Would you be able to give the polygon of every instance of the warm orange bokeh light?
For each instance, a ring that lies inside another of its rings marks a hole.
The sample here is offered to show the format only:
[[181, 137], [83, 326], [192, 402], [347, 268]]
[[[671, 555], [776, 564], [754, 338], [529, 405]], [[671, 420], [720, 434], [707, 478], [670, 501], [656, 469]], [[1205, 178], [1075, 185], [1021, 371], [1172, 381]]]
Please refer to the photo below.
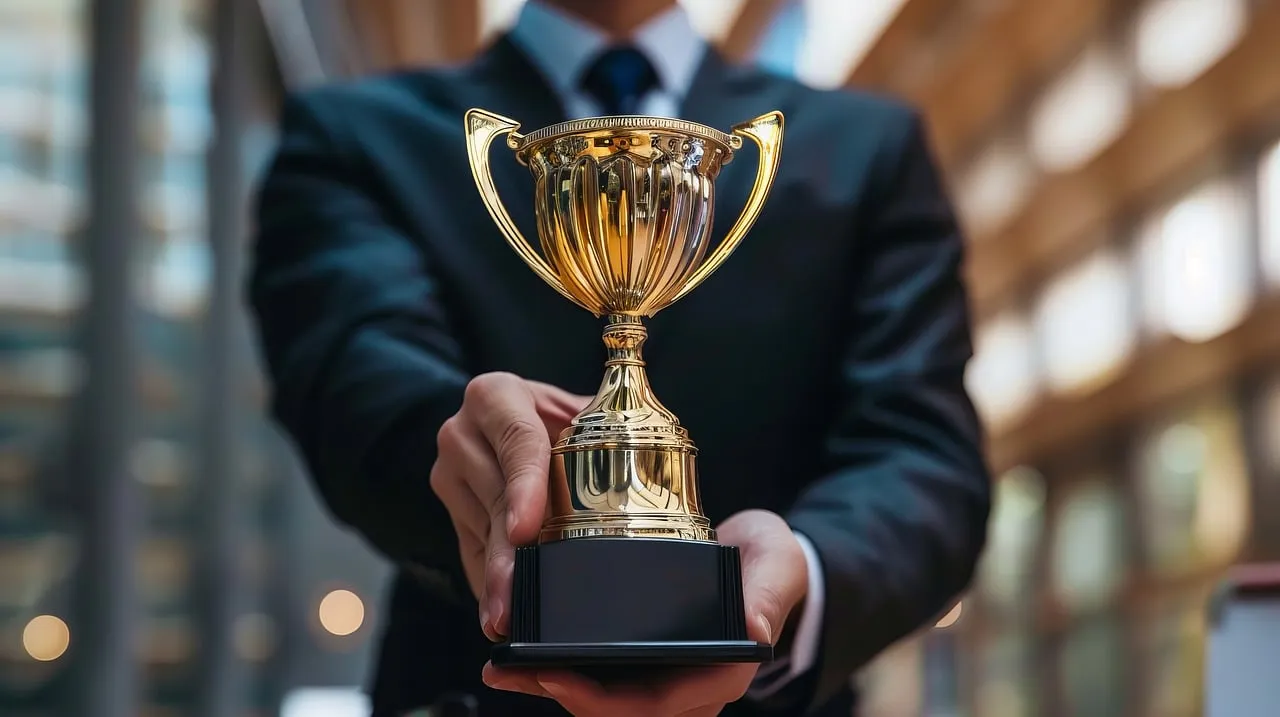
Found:
[[353, 592], [343, 589], [328, 592], [319, 603], [318, 613], [321, 626], [329, 633], [339, 636], [351, 635], [360, 629], [364, 621], [365, 611], [363, 601]]
[[24, 649], [35, 660], [45, 662], [57, 660], [68, 650], [70, 639], [69, 628], [63, 620], [53, 615], [41, 615], [31, 619], [24, 628], [22, 638]]

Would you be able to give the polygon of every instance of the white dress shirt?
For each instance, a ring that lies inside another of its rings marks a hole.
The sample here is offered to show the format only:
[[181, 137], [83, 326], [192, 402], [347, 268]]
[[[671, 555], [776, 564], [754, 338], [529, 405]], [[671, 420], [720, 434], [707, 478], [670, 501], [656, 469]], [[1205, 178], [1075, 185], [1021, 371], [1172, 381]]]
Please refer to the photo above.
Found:
[[[569, 119], [597, 116], [602, 113], [595, 100], [581, 89], [580, 81], [592, 61], [610, 45], [609, 38], [594, 27], [556, 9], [532, 0], [524, 5], [509, 37], [528, 57], [558, 96]], [[658, 81], [657, 86], [640, 100], [640, 112], [648, 115], [676, 117], [707, 49], [707, 44], [692, 26], [684, 10], [678, 4], [640, 27], [631, 37], [631, 44], [648, 58], [653, 65]], [[763, 700], [812, 667], [817, 659], [824, 602], [824, 592], [822, 568], [815, 549], [806, 537], [797, 533], [796, 537], [806, 557], [808, 572], [808, 592], [789, 653], [762, 667], [748, 697]]]

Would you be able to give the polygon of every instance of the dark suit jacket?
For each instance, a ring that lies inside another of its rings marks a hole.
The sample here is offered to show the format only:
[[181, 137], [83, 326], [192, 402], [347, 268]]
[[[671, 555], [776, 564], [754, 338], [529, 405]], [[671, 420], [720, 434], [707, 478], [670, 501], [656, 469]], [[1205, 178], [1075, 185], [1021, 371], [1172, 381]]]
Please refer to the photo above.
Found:
[[[646, 351], [652, 385], [698, 443], [704, 505], [713, 523], [749, 507], [775, 510], [813, 541], [824, 568], [826, 599], [819, 666], [771, 706], [776, 714], [797, 714], [800, 704], [847, 700], [849, 676], [884, 647], [933, 619], [966, 587], [985, 537], [990, 491], [979, 426], [961, 379], [972, 349], [961, 270], [962, 242], [915, 113], [892, 101], [858, 93], [817, 91], [757, 70], [731, 67], [710, 52], [698, 74], [681, 116], [722, 129], [777, 108], [787, 117], [780, 174], [755, 229], [719, 271], [690, 295], [652, 320]], [[427, 484], [440, 424], [458, 409], [468, 378], [499, 369], [589, 395], [597, 389], [604, 357], [599, 322], [546, 287], [505, 244], [486, 212], [468, 172], [462, 114], [475, 105], [520, 120], [526, 132], [564, 119], [550, 89], [512, 43], [502, 38], [473, 64], [457, 69], [420, 71], [318, 89], [287, 99], [279, 152], [261, 189], [250, 293], [274, 387], [273, 412], [294, 439], [331, 511], [405, 568], [395, 586], [373, 699], [383, 715], [426, 704], [447, 690], [472, 690], [496, 700], [477, 680], [489, 650], [464, 579], [449, 518]], [[535, 237], [532, 178], [498, 142], [493, 157], [499, 193], [527, 237]], [[722, 237], [739, 212], [755, 175], [756, 151], [745, 148], [717, 181], [715, 237]], [[538, 707], [498, 706], [490, 714], [537, 714]], [[734, 706], [725, 714], [751, 714], [762, 708]]]

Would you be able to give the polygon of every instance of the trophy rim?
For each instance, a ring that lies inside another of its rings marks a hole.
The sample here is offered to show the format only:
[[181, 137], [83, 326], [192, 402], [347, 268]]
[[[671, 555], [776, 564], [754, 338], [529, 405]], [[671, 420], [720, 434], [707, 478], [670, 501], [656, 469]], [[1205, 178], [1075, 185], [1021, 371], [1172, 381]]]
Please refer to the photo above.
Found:
[[523, 151], [546, 142], [566, 136], [616, 132], [653, 130], [685, 134], [718, 144], [727, 154], [739, 149], [743, 143], [740, 136], [729, 134], [703, 124], [676, 118], [648, 115], [621, 115], [617, 116], [601, 116], [571, 120], [547, 126], [533, 131], [518, 138], [512, 137], [511, 149]]

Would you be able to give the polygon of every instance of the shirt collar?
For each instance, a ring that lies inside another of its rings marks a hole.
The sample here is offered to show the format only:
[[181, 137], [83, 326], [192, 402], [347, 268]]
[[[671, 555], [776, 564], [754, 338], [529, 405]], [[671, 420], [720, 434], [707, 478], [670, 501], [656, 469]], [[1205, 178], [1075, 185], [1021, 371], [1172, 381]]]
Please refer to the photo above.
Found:
[[[564, 96], [580, 91], [579, 82], [592, 60], [609, 45], [608, 37], [592, 26], [570, 15], [536, 0], [529, 0], [523, 7], [509, 37], [529, 58], [556, 92]], [[688, 92], [707, 44], [693, 27], [684, 9], [677, 3], [670, 9], [653, 18], [635, 31], [630, 40], [653, 64], [662, 89], [681, 98]]]

